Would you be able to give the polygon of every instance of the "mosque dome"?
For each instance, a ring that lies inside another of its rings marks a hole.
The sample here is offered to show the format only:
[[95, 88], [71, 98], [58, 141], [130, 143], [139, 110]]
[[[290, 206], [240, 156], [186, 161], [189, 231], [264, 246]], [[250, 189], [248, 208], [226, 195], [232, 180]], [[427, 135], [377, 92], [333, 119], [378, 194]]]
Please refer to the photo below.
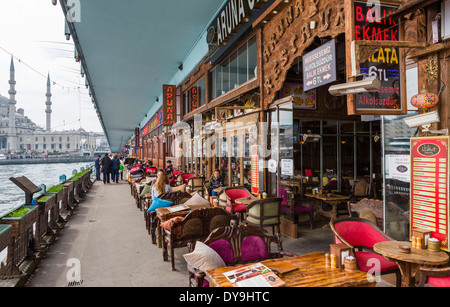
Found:
[[9, 107], [9, 99], [5, 97], [0, 94], [0, 107]]

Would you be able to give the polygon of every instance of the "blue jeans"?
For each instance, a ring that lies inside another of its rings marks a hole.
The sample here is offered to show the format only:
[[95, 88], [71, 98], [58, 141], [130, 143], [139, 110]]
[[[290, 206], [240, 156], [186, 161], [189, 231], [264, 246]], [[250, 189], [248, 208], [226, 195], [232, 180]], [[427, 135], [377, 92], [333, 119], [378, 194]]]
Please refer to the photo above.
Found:
[[96, 180], [100, 181], [101, 180], [100, 177], [100, 172], [101, 174], [100, 168], [96, 168]]
[[119, 170], [113, 169], [112, 172], [112, 181], [114, 182], [118, 182], [119, 178]]

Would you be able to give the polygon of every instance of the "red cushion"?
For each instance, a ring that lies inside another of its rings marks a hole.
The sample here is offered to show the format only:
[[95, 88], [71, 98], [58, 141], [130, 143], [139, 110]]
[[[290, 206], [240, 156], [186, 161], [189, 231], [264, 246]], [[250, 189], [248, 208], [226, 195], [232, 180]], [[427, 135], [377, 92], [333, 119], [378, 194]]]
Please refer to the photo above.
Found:
[[428, 284], [433, 286], [436, 287], [450, 287], [450, 276], [445, 276], [447, 277], [429, 277], [428, 280]]
[[[233, 207], [234, 212], [240, 212], [245, 211], [247, 210], [245, 205], [243, 204], [234, 204]], [[228, 206], [226, 208], [227, 211], [231, 212], [231, 208], [232, 207]]]
[[389, 240], [385, 237], [377, 230], [367, 223], [358, 221], [344, 221], [335, 224], [335, 228], [338, 234], [346, 241], [351, 245], [356, 247], [361, 246], [372, 248], [374, 244], [380, 242]]
[[380, 272], [398, 269], [398, 265], [394, 262], [386, 260], [383, 256], [375, 253], [363, 251], [356, 251], [355, 254], [360, 270], [364, 272], [368, 272], [369, 270], [374, 271], [379, 262], [380, 268]]
[[226, 192], [227, 195], [231, 200], [233, 203], [237, 198], [251, 197], [251, 194], [246, 191], [247, 190], [239, 189], [230, 189], [226, 190]]

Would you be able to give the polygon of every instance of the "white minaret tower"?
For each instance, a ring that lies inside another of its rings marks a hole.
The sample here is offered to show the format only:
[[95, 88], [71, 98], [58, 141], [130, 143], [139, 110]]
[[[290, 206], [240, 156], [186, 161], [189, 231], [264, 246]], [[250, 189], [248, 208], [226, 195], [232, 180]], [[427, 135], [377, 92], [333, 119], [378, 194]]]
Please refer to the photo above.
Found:
[[9, 103], [9, 119], [8, 140], [7, 138], [8, 146], [8, 151], [13, 152], [18, 150], [17, 142], [18, 138], [16, 128], [16, 122], [15, 118], [16, 110], [15, 106], [16, 104], [15, 96], [16, 94], [15, 87], [16, 83], [15, 78], [15, 70], [13, 61], [13, 57], [11, 57], [10, 74], [10, 78], [9, 82], [10, 86], [10, 90], [8, 92], [10, 96]]
[[46, 130], [49, 131], [51, 130], [51, 115], [52, 111], [51, 107], [52, 103], [50, 97], [51, 99], [52, 94], [51, 93], [51, 88], [50, 77], [48, 73], [47, 87], [47, 91], [46, 95], [47, 99], [46, 104]]

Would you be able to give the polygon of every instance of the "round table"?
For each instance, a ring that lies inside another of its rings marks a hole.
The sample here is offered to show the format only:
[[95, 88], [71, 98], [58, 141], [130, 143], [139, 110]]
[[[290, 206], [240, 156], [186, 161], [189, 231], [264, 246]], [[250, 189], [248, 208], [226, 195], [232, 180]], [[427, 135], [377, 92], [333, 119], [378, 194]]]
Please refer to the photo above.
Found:
[[[374, 251], [384, 256], [387, 260], [396, 262], [398, 264], [402, 277], [402, 287], [415, 287], [415, 277], [420, 267], [429, 267], [447, 264], [449, 260], [449, 256], [443, 251], [434, 252], [424, 249], [411, 248], [411, 242], [389, 241], [377, 242], [373, 247]], [[409, 246], [412, 251], [408, 254], [400, 252], [398, 247], [401, 246]]]
[[244, 204], [246, 206], [250, 205], [253, 202], [257, 200], [259, 200], [259, 198], [255, 197], [242, 197], [244, 198], [239, 198], [234, 200], [235, 203], [240, 204]]

